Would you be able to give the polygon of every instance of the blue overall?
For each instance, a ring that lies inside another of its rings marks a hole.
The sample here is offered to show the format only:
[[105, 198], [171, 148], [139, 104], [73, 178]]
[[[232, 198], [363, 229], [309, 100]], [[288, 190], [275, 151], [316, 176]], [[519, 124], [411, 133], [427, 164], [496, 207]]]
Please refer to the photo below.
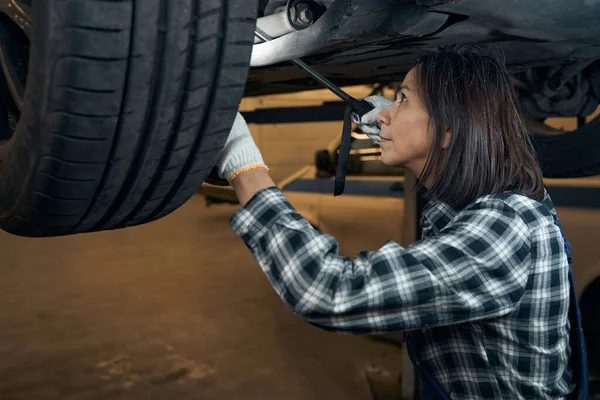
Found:
[[[577, 383], [577, 388], [571, 398], [579, 400], [587, 399], [588, 389], [588, 371], [586, 350], [581, 321], [581, 316], [576, 296], [572, 269], [569, 267], [568, 277], [570, 286], [570, 304], [568, 313], [570, 324], [571, 362], [573, 370], [573, 381]], [[420, 377], [422, 385], [422, 396], [424, 400], [445, 400], [451, 398], [440, 383], [422, 366], [417, 349], [420, 347], [418, 343], [421, 335], [421, 331], [411, 331], [406, 342], [407, 350], [416, 371]], [[564, 234], [562, 227], [555, 214], [553, 214], [555, 224], [558, 226], [563, 237], [569, 265], [572, 265], [571, 251], [571, 246]]]

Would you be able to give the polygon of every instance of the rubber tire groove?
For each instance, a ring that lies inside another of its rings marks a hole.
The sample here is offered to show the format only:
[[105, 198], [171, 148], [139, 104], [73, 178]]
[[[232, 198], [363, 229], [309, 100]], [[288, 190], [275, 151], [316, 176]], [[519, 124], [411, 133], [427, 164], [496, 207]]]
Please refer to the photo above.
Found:
[[[218, 84], [221, 73], [221, 66], [224, 60], [224, 53], [227, 47], [226, 37], [219, 42], [219, 48], [217, 52], [217, 61], [212, 72], [211, 76], [215, 76], [211, 93], [207, 102], [208, 106], [204, 110], [199, 131], [194, 141], [194, 143], [182, 170], [177, 179], [173, 187], [164, 198], [155, 211], [148, 216], [146, 221], [153, 220], [171, 201], [176, 195], [179, 189], [183, 184], [190, 170], [192, 169], [198, 150], [202, 143], [216, 94], [215, 88]], [[220, 32], [226, 32], [227, 17], [228, 15], [227, 2], [224, 2], [221, 9]]]
[[[131, 14], [131, 28], [128, 47], [129, 54], [127, 59], [128, 61], [125, 72], [124, 87], [123, 100], [122, 98], [119, 114], [119, 120], [116, 133], [109, 153], [108, 160], [113, 160], [117, 148], [118, 138], [123, 134], [124, 116], [125, 110], [128, 98], [127, 83], [130, 79], [131, 75], [131, 68], [133, 51], [134, 35], [136, 24], [135, 2], [133, 0]], [[104, 170], [101, 179], [88, 208], [82, 216], [77, 224], [73, 226], [69, 233], [73, 233], [77, 231], [77, 229], [90, 214], [98, 198], [106, 183], [110, 170], [111, 166], [110, 162], [106, 162]]]
[[119, 209], [129, 193], [129, 189], [134, 183], [143, 165], [148, 148], [146, 144], [150, 138], [149, 132], [156, 121], [157, 115], [155, 111], [157, 102], [159, 98], [158, 87], [157, 83], [160, 79], [164, 71], [163, 66], [166, 61], [164, 56], [163, 56], [166, 48], [167, 32], [168, 27], [166, 25], [168, 20], [167, 15], [168, 11], [167, 2], [170, 0], [160, 0], [156, 46], [155, 57], [150, 87], [153, 88], [151, 98], [146, 108], [144, 120], [142, 124], [142, 134], [138, 142], [138, 146], [131, 166], [127, 177], [119, 193], [111, 206], [105, 215], [92, 229], [97, 230], [101, 228]]
[[[181, 132], [181, 128], [183, 121], [184, 107], [188, 99], [187, 87], [192, 69], [191, 66], [193, 62], [195, 53], [192, 44], [197, 33], [193, 23], [189, 28], [189, 43], [192, 49], [186, 56], [183, 80], [179, 91], [176, 118], [172, 124], [173, 128], [163, 154], [156, 171], [148, 187], [137, 205], [121, 223], [118, 227], [124, 227], [146, 204], [150, 200], [161, 180], [163, 176], [170, 159], [172, 152], [176, 152], [180, 149], [173, 149]], [[197, 1], [192, 1], [191, 15], [195, 16], [197, 12]]]

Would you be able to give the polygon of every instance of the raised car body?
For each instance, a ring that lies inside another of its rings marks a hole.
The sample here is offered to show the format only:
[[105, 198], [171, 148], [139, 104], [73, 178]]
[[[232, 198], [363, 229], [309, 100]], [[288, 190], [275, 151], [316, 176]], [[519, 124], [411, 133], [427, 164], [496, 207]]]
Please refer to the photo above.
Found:
[[[269, 56], [263, 56], [262, 65], [258, 65], [254, 54], [245, 95], [252, 95], [299, 90], [320, 87], [307, 74], [291, 64], [281, 61], [288, 57], [304, 55], [303, 59], [339, 85], [361, 84], [398, 81], [422, 54], [449, 43], [492, 43], [505, 52], [507, 65], [515, 72], [538, 66], [600, 59], [600, 1], [544, 0], [527, 1], [517, 0], [426, 0], [404, 1], [373, 0], [317, 1], [329, 7], [320, 19], [308, 28], [284, 36], [269, 43], [255, 44], [254, 51], [268, 54], [272, 48], [282, 50], [277, 54], [269, 54], [275, 64], [264, 65]], [[319, 46], [306, 54], [298, 48], [307, 45], [305, 37], [316, 35], [321, 32]]]
[[[287, 7], [289, 19], [299, 14], [288, 11], [300, 5], [316, 4], [313, 21], [306, 26], [291, 30], [270, 42], [254, 44], [250, 73], [245, 96], [297, 91], [320, 87], [305, 72], [286, 61], [299, 56], [337, 85], [376, 84], [391, 85], [400, 81], [421, 56], [443, 45], [461, 43], [493, 44], [504, 52], [506, 63], [513, 77], [545, 176], [558, 178], [600, 175], [600, 119], [590, 117], [598, 107], [600, 96], [600, 2], [595, 0], [572, 1], [568, 0], [411, 0], [399, 1], [377, 0], [266, 0], [259, 12], [271, 18], [275, 14], [285, 17]], [[544, 121], [552, 117], [571, 117], [577, 120], [577, 129], [570, 131], [551, 129]], [[269, 29], [263, 17], [258, 19], [257, 26]]]

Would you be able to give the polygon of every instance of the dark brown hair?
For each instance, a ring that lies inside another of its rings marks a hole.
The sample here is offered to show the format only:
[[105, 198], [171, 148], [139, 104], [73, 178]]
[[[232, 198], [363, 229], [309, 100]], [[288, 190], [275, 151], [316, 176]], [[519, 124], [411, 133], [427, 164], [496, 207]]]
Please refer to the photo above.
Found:
[[[451, 45], [426, 55], [419, 60], [416, 70], [417, 89], [429, 115], [430, 127], [433, 137], [433, 144], [427, 163], [415, 189], [423, 192], [428, 199], [443, 202], [455, 207], [464, 207], [484, 195], [514, 191], [539, 201], [543, 199], [544, 189], [541, 171], [533, 151], [529, 132], [524, 122], [516, 92], [512, 84], [501, 52], [491, 47], [475, 45]], [[450, 144], [442, 158], [442, 142], [447, 129], [451, 132]], [[435, 170], [437, 175], [434, 185], [425, 192], [423, 185]]]

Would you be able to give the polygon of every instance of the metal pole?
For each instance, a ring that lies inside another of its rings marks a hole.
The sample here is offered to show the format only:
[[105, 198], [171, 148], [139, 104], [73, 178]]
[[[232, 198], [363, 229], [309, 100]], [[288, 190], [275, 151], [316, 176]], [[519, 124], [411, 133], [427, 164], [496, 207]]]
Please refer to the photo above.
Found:
[[[404, 210], [401, 245], [406, 248], [416, 241], [420, 239], [421, 235], [420, 221], [423, 204], [423, 199], [413, 189], [416, 183], [416, 176], [406, 169], [404, 184]], [[401, 392], [402, 399], [407, 400], [419, 399], [420, 394], [419, 387], [420, 383], [405, 346], [404, 345], [401, 355], [402, 370], [401, 381]]]
[[[305, 63], [299, 59], [292, 59], [290, 61], [307, 72], [316, 80], [339, 97], [345, 102], [353, 105], [359, 102], [357, 100], [345, 92], [339, 87], [333, 83], [324, 76]], [[273, 40], [269, 35], [262, 31], [258, 28], [255, 29], [255, 35], [262, 40], [266, 42]]]

